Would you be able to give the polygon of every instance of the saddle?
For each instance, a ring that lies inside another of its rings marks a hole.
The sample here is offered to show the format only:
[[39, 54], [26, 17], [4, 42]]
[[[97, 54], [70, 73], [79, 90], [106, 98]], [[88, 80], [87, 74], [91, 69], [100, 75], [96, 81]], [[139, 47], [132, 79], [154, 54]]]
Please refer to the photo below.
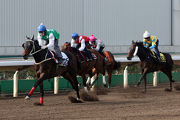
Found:
[[[63, 52], [61, 52], [63, 60], [64, 59], [65, 60], [63, 64], [65, 65], [63, 66], [66, 66], [69, 60], [69, 59], [65, 53]], [[58, 60], [56, 53], [54, 51], [50, 51], [51, 55], [51, 58], [56, 62], [54, 63], [58, 63], [58, 62], [57, 58]]]
[[[96, 55], [93, 53], [89, 51], [79, 51], [79, 55], [81, 58], [80, 57], [81, 63], [85, 61], [91, 61], [88, 59], [90, 59], [88, 54], [89, 54], [92, 56], [92, 60], [97, 59]], [[88, 52], [89, 52], [90, 53], [88, 53]]]
[[163, 53], [160, 52], [160, 59], [161, 61], [158, 60], [157, 54], [153, 51], [151, 49], [151, 56], [156, 60], [160, 62], [166, 62], [166, 59]]

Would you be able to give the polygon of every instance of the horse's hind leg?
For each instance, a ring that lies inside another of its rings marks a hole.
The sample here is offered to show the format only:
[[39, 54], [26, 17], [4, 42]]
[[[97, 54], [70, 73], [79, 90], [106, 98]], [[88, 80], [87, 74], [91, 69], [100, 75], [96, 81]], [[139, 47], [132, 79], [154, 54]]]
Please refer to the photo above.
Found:
[[69, 74], [67, 71], [64, 75], [63, 73], [63, 77], [68, 80], [71, 84], [74, 90], [76, 91], [77, 99], [78, 101], [80, 98], [79, 91], [77, 78], [76, 75], [72, 74]]
[[110, 87], [111, 83], [112, 71], [113, 70], [109, 70], [107, 71], [108, 73], [108, 89]]
[[174, 82], [174, 80], [172, 80], [172, 75], [171, 71], [162, 70], [162, 72], [166, 74], [168, 76], [170, 83], [170, 90], [168, 91], [172, 91], [172, 82]]

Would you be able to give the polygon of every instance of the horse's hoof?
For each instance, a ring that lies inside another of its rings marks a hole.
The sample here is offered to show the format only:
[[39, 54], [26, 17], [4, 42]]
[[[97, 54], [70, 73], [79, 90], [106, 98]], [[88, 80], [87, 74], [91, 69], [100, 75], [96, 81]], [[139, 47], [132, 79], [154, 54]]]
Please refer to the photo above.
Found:
[[172, 92], [172, 89], [166, 88], [165, 87], [165, 91]]
[[30, 98], [31, 97], [27, 96], [26, 95], [25, 100], [30, 100]]
[[138, 85], [134, 85], [134, 87], [138, 87]]
[[83, 103], [79, 98], [75, 98], [71, 96], [68, 97], [68, 98], [71, 102], [72, 103]]
[[43, 106], [45, 104], [38, 103], [34, 103], [35, 106]]
[[80, 83], [78, 83], [78, 87], [81, 87], [83, 85]]

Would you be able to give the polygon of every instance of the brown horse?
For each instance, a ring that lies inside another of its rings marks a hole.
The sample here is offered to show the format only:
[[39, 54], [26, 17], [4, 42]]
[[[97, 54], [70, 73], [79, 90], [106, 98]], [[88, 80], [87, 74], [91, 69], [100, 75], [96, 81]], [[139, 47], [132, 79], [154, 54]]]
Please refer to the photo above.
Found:
[[64, 67], [58, 66], [54, 59], [51, 52], [47, 49], [41, 49], [41, 47], [39, 45], [37, 40], [34, 40], [34, 35], [33, 38], [31, 38], [27, 37], [27, 41], [21, 46], [24, 48], [24, 51], [22, 55], [24, 59], [28, 59], [28, 57], [30, 54], [34, 57], [35, 63], [35, 68], [37, 80], [33, 86], [31, 90], [25, 98], [26, 99], [30, 99], [30, 97], [33, 93], [34, 91], [37, 87], [39, 84], [40, 90], [40, 95], [41, 93], [40, 101], [39, 105], [43, 105], [43, 95], [44, 97], [43, 82], [44, 80], [52, 78], [60, 75], [62, 76], [70, 82], [73, 88], [76, 92], [77, 96], [77, 102], [82, 102], [79, 100], [80, 98], [78, 85], [77, 76], [76, 78], [77, 72], [77, 64], [75, 56], [70, 52], [66, 51], [65, 54], [69, 59], [67, 66]]
[[83, 81], [83, 85], [86, 86], [86, 75], [89, 75], [89, 78], [92, 78], [93, 75], [94, 77], [95, 73], [97, 77], [97, 70], [100, 73], [105, 74], [105, 70], [102, 68], [104, 67], [103, 64], [103, 60], [99, 53], [97, 51], [93, 50], [88, 50], [94, 55], [92, 56], [96, 56], [95, 60], [93, 60], [93, 65], [91, 61], [90, 63], [85, 61], [85, 62], [82, 63], [81, 58], [80, 60], [80, 55], [81, 55], [79, 50], [73, 47], [71, 47], [69, 42], [66, 42], [62, 47], [61, 45], [61, 50], [64, 51], [68, 51], [72, 53], [76, 56], [77, 60], [77, 65], [79, 66], [78, 69], [78, 75], [80, 75], [82, 77]]
[[167, 75], [169, 79], [170, 83], [170, 89], [167, 89], [165, 90], [172, 91], [172, 82], [174, 82], [174, 80], [172, 80], [172, 68], [174, 63], [173, 62], [171, 55], [167, 53], [163, 53], [164, 56], [166, 60], [165, 62], [157, 62], [155, 58], [152, 55], [152, 54], [151, 50], [148, 49], [143, 46], [143, 42], [136, 42], [132, 41], [132, 43], [130, 47], [130, 50], [127, 57], [128, 61], [129, 60], [133, 59], [131, 58], [137, 55], [139, 58], [141, 62], [141, 72], [142, 74], [140, 79], [137, 84], [138, 87], [143, 79], [144, 79], [145, 91], [146, 93], [146, 74], [152, 72], [160, 70], [161, 71]]
[[[121, 66], [121, 63], [116, 61], [115, 60], [113, 54], [109, 51], [104, 51], [104, 55], [106, 56], [105, 65], [105, 70], [107, 71], [108, 75], [108, 89], [110, 87], [111, 83], [112, 72], [115, 70], [119, 70]], [[101, 55], [103, 59], [104, 59], [104, 56]], [[105, 81], [104, 78], [103, 76], [103, 81]]]
[[[95, 80], [92, 81], [91, 84], [89, 83], [90, 81], [90, 79], [89, 79], [88, 78], [87, 84], [89, 84], [91, 85], [89, 86], [93, 86], [95, 82], [98, 78], [98, 74], [101, 73], [103, 76], [103, 83], [105, 87], [108, 86], [108, 88], [111, 83], [111, 78], [113, 70], [121, 68], [120, 67], [120, 62], [116, 62], [114, 58], [114, 57], [111, 52], [107, 51], [104, 52], [105, 55], [107, 59], [105, 62], [110, 63], [108, 64], [104, 64], [103, 60], [104, 60], [104, 56], [103, 56], [97, 51], [93, 49], [90, 49], [88, 50], [95, 54], [98, 58], [97, 57], [97, 62], [94, 67], [96, 69], [93, 69], [93, 73], [92, 74], [90, 70], [89, 72], [90, 74], [90, 78], [91, 78], [94, 74], [95, 76]], [[70, 43], [66, 42], [61, 48], [62, 49], [70, 51], [75, 54], [76, 54], [76, 55], [79, 59], [79, 55], [77, 53], [79, 52], [74, 52], [78, 50], [75, 48], [70, 47]], [[106, 85], [105, 76], [105, 70], [107, 70], [108, 74], [108, 83], [110, 84]]]

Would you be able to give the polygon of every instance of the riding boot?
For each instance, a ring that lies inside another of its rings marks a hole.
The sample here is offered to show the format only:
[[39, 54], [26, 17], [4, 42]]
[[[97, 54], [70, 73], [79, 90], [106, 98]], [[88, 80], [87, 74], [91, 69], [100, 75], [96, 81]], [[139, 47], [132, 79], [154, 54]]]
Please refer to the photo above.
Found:
[[84, 57], [84, 52], [82, 51], [77, 51], [79, 52], [80, 62], [83, 63], [85, 61], [83, 55]]
[[92, 56], [90, 52], [88, 51], [86, 51], [87, 57], [87, 61], [91, 61], [92, 60]]
[[58, 60], [58, 65], [61, 66], [66, 66], [65, 61], [67, 61], [63, 58], [59, 57], [57, 58]]

